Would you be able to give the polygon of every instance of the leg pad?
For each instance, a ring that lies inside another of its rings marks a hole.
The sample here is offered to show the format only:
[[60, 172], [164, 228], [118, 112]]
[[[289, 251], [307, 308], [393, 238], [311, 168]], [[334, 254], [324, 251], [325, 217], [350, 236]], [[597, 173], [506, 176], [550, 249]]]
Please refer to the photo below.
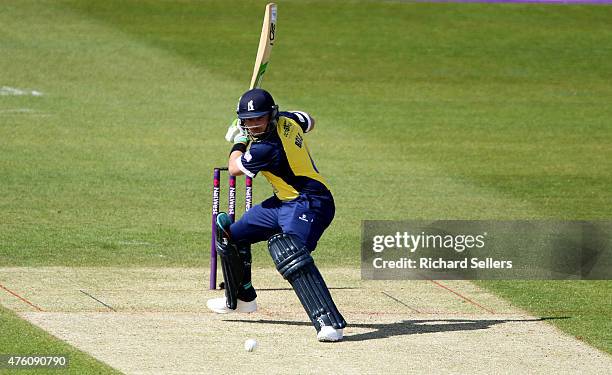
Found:
[[331, 326], [337, 329], [344, 328], [346, 323], [336, 306], [321, 274], [316, 266], [312, 257], [306, 248], [296, 236], [289, 234], [281, 233], [271, 237], [268, 242], [269, 250], [279, 272], [292, 286], [317, 331], [323, 326]]
[[226, 304], [229, 309], [235, 310], [237, 306], [237, 296], [242, 282], [244, 270], [243, 260], [242, 260], [236, 244], [231, 241], [229, 234], [229, 228], [231, 221], [226, 213], [221, 213], [217, 216], [216, 231], [216, 245], [217, 253], [220, 255], [223, 275], [225, 284], [225, 288]]

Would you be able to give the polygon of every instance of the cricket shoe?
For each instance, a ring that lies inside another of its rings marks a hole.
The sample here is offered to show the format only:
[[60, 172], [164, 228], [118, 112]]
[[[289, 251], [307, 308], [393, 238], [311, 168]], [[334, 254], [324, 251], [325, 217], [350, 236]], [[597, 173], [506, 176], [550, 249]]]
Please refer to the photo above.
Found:
[[234, 313], [236, 312], [241, 313], [251, 313], [257, 311], [257, 304], [255, 300], [247, 302], [237, 299], [237, 306], [235, 310], [228, 308], [226, 304], [226, 297], [218, 297], [220, 298], [209, 299], [207, 302], [207, 307], [214, 312], [219, 314]]
[[317, 337], [318, 341], [323, 342], [334, 342], [341, 341], [343, 337], [343, 329], [336, 329], [330, 326], [322, 326], [318, 333], [317, 332]]

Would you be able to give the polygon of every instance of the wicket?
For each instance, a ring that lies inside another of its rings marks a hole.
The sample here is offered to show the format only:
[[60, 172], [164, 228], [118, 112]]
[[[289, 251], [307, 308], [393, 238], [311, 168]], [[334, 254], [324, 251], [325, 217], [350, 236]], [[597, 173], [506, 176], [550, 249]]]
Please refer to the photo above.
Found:
[[[225, 167], [215, 167], [213, 173], [213, 184], [212, 207], [212, 219], [210, 261], [210, 272], [209, 289], [216, 289], [217, 263], [216, 240], [216, 219], [220, 208], [221, 176], [221, 172], [229, 169]], [[233, 222], [236, 217], [236, 177], [228, 174], [228, 214]], [[252, 178], [245, 175], [245, 212], [249, 210], [252, 206]]]

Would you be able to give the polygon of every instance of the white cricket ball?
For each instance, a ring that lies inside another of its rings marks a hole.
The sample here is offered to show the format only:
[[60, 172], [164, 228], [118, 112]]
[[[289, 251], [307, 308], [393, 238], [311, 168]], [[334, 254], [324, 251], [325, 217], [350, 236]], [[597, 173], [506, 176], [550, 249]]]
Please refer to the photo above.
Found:
[[257, 345], [257, 341], [253, 339], [247, 339], [244, 344], [244, 347], [247, 352], [251, 352], [255, 349]]

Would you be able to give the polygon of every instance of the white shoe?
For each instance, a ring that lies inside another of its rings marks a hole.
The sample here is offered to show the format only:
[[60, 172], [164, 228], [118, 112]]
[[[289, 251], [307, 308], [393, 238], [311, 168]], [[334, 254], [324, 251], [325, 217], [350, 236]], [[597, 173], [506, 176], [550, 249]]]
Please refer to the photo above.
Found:
[[207, 307], [216, 313], [222, 314], [229, 313], [239, 312], [240, 313], [249, 313], [253, 312], [257, 310], [257, 304], [255, 300], [248, 302], [243, 301], [239, 299], [237, 301], [237, 306], [235, 310], [229, 309], [226, 304], [226, 297], [218, 297], [220, 298], [209, 299], [207, 302]]
[[317, 333], [317, 337], [318, 341], [323, 342], [334, 342], [342, 340], [343, 336], [343, 329], [336, 329], [330, 326], [322, 326], [320, 331]]

